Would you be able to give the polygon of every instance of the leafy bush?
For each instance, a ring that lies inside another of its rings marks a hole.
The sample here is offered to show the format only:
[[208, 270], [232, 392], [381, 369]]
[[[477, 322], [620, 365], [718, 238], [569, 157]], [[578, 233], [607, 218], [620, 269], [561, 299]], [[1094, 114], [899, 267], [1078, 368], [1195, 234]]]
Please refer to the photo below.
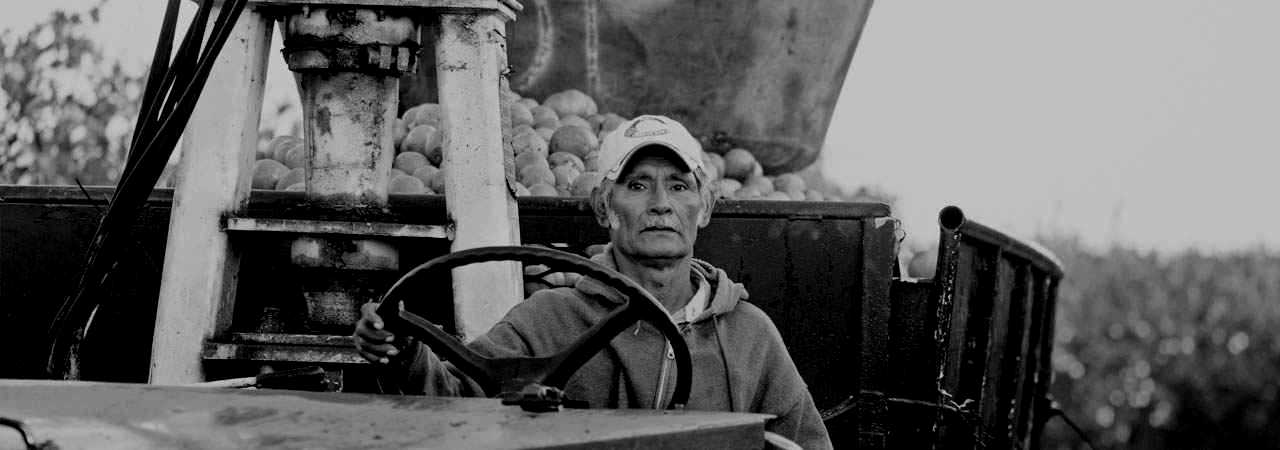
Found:
[[105, 60], [100, 45], [86, 35], [86, 27], [98, 22], [101, 3], [84, 13], [53, 12], [49, 18], [23, 33], [3, 32], [0, 36], [0, 101], [5, 119], [0, 121], [0, 184], [71, 184], [77, 179], [85, 184], [113, 184], [124, 161], [144, 82], [141, 68], [127, 70], [117, 61]]
[[[1048, 246], [1062, 259], [1067, 275], [1059, 291], [1052, 393], [1068, 416], [1083, 428], [1099, 448], [1203, 449], [1208, 448], [1280, 448], [1280, 313], [1280, 255], [1262, 248], [1210, 256], [1191, 251], [1164, 256], [1117, 247], [1104, 252], [1089, 251], [1074, 239], [1046, 239]], [[1082, 444], [1060, 420], [1054, 418], [1045, 433], [1045, 449], [1083, 448]]]

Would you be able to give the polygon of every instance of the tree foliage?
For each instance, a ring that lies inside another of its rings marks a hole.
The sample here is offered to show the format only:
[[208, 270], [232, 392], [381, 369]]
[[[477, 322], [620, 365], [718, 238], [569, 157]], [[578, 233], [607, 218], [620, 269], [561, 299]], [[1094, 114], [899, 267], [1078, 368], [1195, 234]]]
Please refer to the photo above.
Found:
[[[1191, 251], [1173, 255], [1158, 255], [1117, 247], [1105, 252], [1091, 252], [1074, 239], [1049, 240], [1049, 246], [1063, 261], [1067, 275], [1059, 291], [1057, 336], [1053, 359], [1055, 379], [1051, 392], [1069, 416], [1084, 428], [1100, 448], [1168, 449], [1247, 448], [1280, 448], [1280, 302], [1280, 255], [1261, 248], [1227, 254], [1206, 255]], [[1056, 421], [1051, 423], [1046, 436], [1046, 448], [1084, 448], [1065, 425]]]
[[105, 58], [100, 45], [88, 36], [88, 29], [99, 21], [102, 2], [84, 12], [54, 11], [48, 18], [24, 32], [3, 31], [0, 35], [0, 99], [5, 114], [0, 125], [0, 184], [71, 184], [78, 180], [85, 184], [113, 184], [124, 161], [145, 77], [140, 70], [128, 70], [118, 61]]

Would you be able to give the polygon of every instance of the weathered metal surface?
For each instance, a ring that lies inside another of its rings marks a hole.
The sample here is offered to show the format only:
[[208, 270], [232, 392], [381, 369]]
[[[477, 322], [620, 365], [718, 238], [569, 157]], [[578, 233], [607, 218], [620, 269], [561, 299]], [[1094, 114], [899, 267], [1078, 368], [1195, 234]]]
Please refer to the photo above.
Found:
[[399, 256], [393, 246], [382, 241], [359, 239], [303, 236], [292, 240], [290, 251], [291, 262], [299, 267], [355, 270], [395, 271], [399, 269]]
[[415, 69], [417, 48], [413, 47], [380, 45], [336, 45], [323, 48], [296, 48], [284, 50], [285, 61], [289, 68], [296, 72], [315, 70], [340, 69], [361, 72], [397, 74], [411, 72]]
[[223, 230], [235, 232], [275, 232], [297, 234], [342, 235], [440, 239], [451, 240], [453, 233], [449, 228], [441, 225], [434, 225], [370, 222], [334, 221], [241, 217], [229, 217]]
[[[398, 108], [398, 79], [390, 73], [364, 73], [348, 67], [318, 68], [290, 66], [297, 74], [303, 109], [304, 138], [308, 154], [305, 179], [307, 196], [314, 201], [348, 205], [383, 205], [387, 198], [387, 185], [394, 154], [393, 126]], [[286, 55], [299, 50], [330, 49], [335, 47], [381, 45], [417, 47], [417, 25], [412, 16], [403, 11], [392, 13], [383, 10], [341, 7], [311, 7], [299, 9], [281, 19]]]
[[1019, 445], [1025, 448], [1039, 448], [1039, 431], [1036, 427], [1046, 411], [1039, 408], [1046, 402], [1053, 323], [1050, 319], [1055, 302], [1053, 295], [1057, 282], [1064, 274], [1054, 255], [1035, 246], [1012, 238], [966, 218], [958, 208], [949, 207], [940, 212], [941, 238], [938, 265], [940, 271], [935, 280], [939, 294], [954, 293], [950, 298], [954, 303], [948, 308], [939, 303], [943, 324], [949, 320], [952, 333], [940, 333], [942, 348], [949, 348], [939, 362], [939, 388], [948, 395], [940, 395], [937, 401], [955, 406], [959, 413], [944, 417], [939, 414], [939, 442], [946, 442], [948, 448], [1005, 447]]
[[0, 416], [23, 421], [37, 441], [49, 441], [61, 448], [264, 448], [425, 448], [458, 449], [619, 448], [762, 448], [765, 415], [703, 412], [636, 410], [571, 410], [539, 414], [500, 405], [497, 400], [432, 397], [410, 397], [267, 390], [239, 390], [86, 383], [0, 381]]
[[500, 13], [509, 20], [515, 20], [518, 12], [524, 9], [523, 5], [515, 0], [249, 0], [249, 3], [270, 8], [305, 6], [339, 6], [375, 7], [381, 9], [429, 9], [441, 12], [449, 12], [462, 13], [484, 11], [494, 11]]
[[355, 365], [363, 365], [367, 363], [350, 344], [346, 346], [292, 345], [278, 344], [239, 343], [211, 341], [204, 345], [202, 357], [207, 360], [252, 361], [267, 363], [313, 363]]
[[163, 267], [163, 273], [151, 352], [151, 377], [154, 381], [168, 383], [189, 383], [201, 381], [200, 349], [204, 339], [225, 330], [229, 326], [235, 298], [234, 286], [238, 270], [238, 258], [220, 227], [222, 215], [243, 209], [249, 197], [272, 23], [262, 16], [248, 12], [240, 16], [218, 57], [184, 134], [182, 156], [178, 171], [179, 185], [174, 194], [175, 202]]
[[[601, 110], [632, 116], [640, 114], [662, 114], [679, 119], [696, 134], [711, 138], [709, 147], [720, 152], [737, 145], [751, 150], [769, 174], [795, 171], [811, 164], [818, 156], [862, 30], [871, 8], [872, 0], [815, 0], [755, 1], [729, 0], [682, 1], [668, 0], [539, 0], [530, 2], [510, 29], [509, 61], [513, 71], [511, 89], [541, 101], [554, 92], [576, 88], [593, 96]], [[408, 106], [436, 100], [434, 73], [423, 67], [415, 77], [405, 77], [403, 101]], [[429, 55], [424, 55], [423, 66], [429, 66]]]
[[[440, 16], [436, 45], [436, 70], [440, 93], [441, 123], [446, 209], [456, 232], [452, 247], [454, 251], [486, 246], [519, 245], [521, 241], [515, 198], [507, 183], [507, 165], [512, 161], [502, 139], [502, 117], [498, 90], [506, 68], [505, 18], [495, 13], [476, 14], [444, 14]], [[472, 339], [485, 332], [523, 297], [521, 266], [511, 262], [490, 262], [455, 269], [453, 273], [454, 320], [459, 334]]]
[[349, 205], [381, 205], [386, 203], [388, 179], [394, 156], [394, 142], [390, 126], [394, 122], [397, 99], [394, 93], [397, 80], [383, 76], [349, 72], [333, 73], [303, 73], [298, 75], [304, 112], [304, 137], [308, 153], [306, 168], [306, 191], [309, 199], [316, 202]]
[[211, 360], [317, 363], [352, 365], [364, 365], [368, 363], [354, 350], [353, 339], [350, 335], [332, 335], [235, 332], [226, 337], [205, 343], [204, 359]]
[[329, 346], [340, 347], [352, 347], [354, 340], [351, 335], [327, 335], [305, 334], [271, 333], [237, 332], [230, 333], [227, 337], [231, 343], [258, 344], [303, 345]]

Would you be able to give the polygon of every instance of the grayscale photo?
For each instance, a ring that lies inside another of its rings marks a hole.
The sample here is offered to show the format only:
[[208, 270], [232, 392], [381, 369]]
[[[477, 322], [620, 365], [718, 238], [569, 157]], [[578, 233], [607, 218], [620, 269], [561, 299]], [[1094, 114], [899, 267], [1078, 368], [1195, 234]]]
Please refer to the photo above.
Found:
[[0, 449], [1038, 449], [1047, 450], [1280, 449], [1280, 209], [1274, 207], [1280, 163], [1280, 2], [1156, 0], [1078, 2], [830, 0], [48, 0], [10, 2], [0, 12], [0, 338], [10, 345], [0, 364]]

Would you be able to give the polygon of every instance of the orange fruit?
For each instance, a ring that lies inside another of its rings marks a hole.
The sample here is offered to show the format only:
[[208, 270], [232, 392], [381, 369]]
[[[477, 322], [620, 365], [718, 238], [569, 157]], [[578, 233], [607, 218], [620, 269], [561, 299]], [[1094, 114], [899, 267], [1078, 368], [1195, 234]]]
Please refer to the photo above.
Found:
[[392, 125], [392, 130], [393, 144], [396, 151], [400, 151], [404, 139], [407, 135], [409, 130], [405, 121], [401, 119], [397, 118]]
[[742, 187], [735, 191], [732, 198], [734, 199], [743, 200], [756, 199], [762, 196], [762, 194], [756, 186], [744, 185]]
[[540, 166], [549, 169], [551, 168], [546, 158], [542, 155], [536, 152], [525, 152], [516, 156], [515, 161], [515, 167], [517, 171], [521, 170], [527, 167], [534, 166]]
[[560, 120], [558, 128], [561, 128], [567, 126], [579, 126], [589, 131], [595, 128], [586, 120], [579, 116], [573, 115], [568, 116], [562, 116]]
[[544, 165], [540, 165], [532, 164], [519, 169], [519, 177], [518, 181], [527, 186], [528, 186], [532, 192], [536, 184], [546, 184], [551, 186], [555, 185], [556, 178], [551, 169]]
[[418, 178], [408, 175], [397, 175], [391, 179], [388, 185], [388, 193], [393, 194], [423, 194], [426, 188], [425, 184]]
[[548, 156], [548, 161], [551, 167], [555, 167], [568, 164], [578, 169], [580, 172], [585, 170], [585, 166], [583, 160], [574, 154], [567, 152], [556, 152]]
[[289, 148], [286, 153], [285, 158], [281, 162], [290, 168], [302, 168], [306, 166], [308, 155], [307, 148], [303, 145], [297, 145]]
[[570, 187], [570, 193], [572, 196], [589, 197], [594, 190], [600, 186], [603, 180], [603, 174], [599, 172], [583, 172], [577, 178]]
[[584, 157], [593, 150], [597, 150], [599, 143], [597, 137], [586, 128], [575, 126], [567, 126], [556, 129], [549, 141], [549, 149], [552, 153], [559, 152], [568, 152], [580, 157]]
[[433, 103], [424, 103], [406, 110], [403, 116], [403, 120], [407, 123], [410, 128], [419, 125], [427, 124], [439, 127], [441, 120], [441, 114], [440, 105]]
[[520, 103], [514, 103], [510, 105], [509, 114], [512, 128], [513, 127], [521, 125], [532, 125], [534, 121], [532, 113], [528, 107]]
[[580, 170], [572, 165], [560, 165], [552, 169], [552, 173], [554, 177], [554, 186], [567, 192], [577, 178], [579, 178], [581, 174]]
[[438, 129], [432, 125], [418, 125], [410, 129], [402, 144], [402, 152], [415, 152], [424, 155], [434, 165], [438, 165], [442, 157], [442, 135]]
[[772, 180], [770, 178], [761, 176], [752, 176], [743, 182], [744, 187], [749, 186], [755, 187], [762, 195], [770, 193], [776, 190]]
[[606, 113], [604, 119], [600, 125], [600, 133], [606, 133], [611, 132], [627, 121], [627, 119], [614, 113]]
[[516, 125], [512, 126], [510, 135], [513, 137], [527, 131], [534, 132], [534, 127], [530, 124], [522, 124], [520, 125]]
[[548, 97], [542, 104], [554, 110], [561, 116], [572, 115], [586, 117], [597, 113], [597, 104], [591, 97], [581, 91], [574, 89], [558, 92]]
[[714, 167], [718, 178], [725, 177], [725, 161], [722, 155], [710, 152], [704, 152], [702, 157], [704, 165], [709, 168]]
[[437, 170], [437, 171], [427, 176], [427, 180], [425, 180], [426, 187], [436, 194], [444, 194], [446, 190], [445, 187], [445, 170]]
[[584, 118], [590, 126], [589, 129], [599, 134], [600, 128], [607, 116], [599, 114], [593, 114]]
[[304, 146], [303, 140], [297, 137], [286, 135], [281, 135], [272, 139], [268, 146], [271, 158], [280, 161], [285, 160], [286, 153], [295, 146]]
[[804, 180], [799, 176], [793, 173], [786, 174], [781, 174], [774, 178], [774, 184], [777, 190], [788, 192], [797, 191], [803, 193], [807, 188]]
[[711, 185], [712, 189], [712, 193], [720, 198], [735, 198], [735, 193], [743, 186], [740, 182], [731, 178], [723, 178], [712, 181]]
[[724, 154], [723, 158], [724, 162], [724, 169], [723, 176], [736, 179], [740, 181], [745, 181], [751, 176], [757, 163], [754, 157], [749, 151], [739, 148], [735, 148]]
[[529, 188], [531, 196], [543, 196], [554, 197], [559, 195], [558, 191], [551, 185], [547, 183], [540, 183], [532, 184]]
[[293, 168], [284, 174], [275, 185], [275, 190], [286, 190], [296, 184], [305, 184], [305, 168]]
[[518, 155], [529, 152], [541, 154], [543, 158], [549, 153], [547, 141], [536, 131], [530, 130], [520, 132], [512, 137], [511, 143], [514, 154]]
[[559, 126], [559, 116], [554, 110], [546, 106], [539, 106], [533, 108], [530, 110], [535, 128], [549, 128], [554, 129]]
[[411, 173], [411, 176], [418, 178], [423, 181], [425, 186], [429, 183], [431, 176], [440, 171], [439, 169], [433, 166], [429, 165], [425, 165], [417, 169]]
[[598, 171], [599, 169], [598, 161], [599, 155], [599, 151], [597, 150], [589, 153], [584, 157], [582, 158], [584, 166], [584, 171]]
[[430, 165], [425, 155], [415, 152], [404, 152], [396, 156], [392, 168], [401, 170], [406, 174], [411, 174], [420, 168]]
[[274, 189], [280, 178], [289, 171], [289, 168], [277, 161], [270, 159], [255, 160], [252, 185], [252, 189]]

